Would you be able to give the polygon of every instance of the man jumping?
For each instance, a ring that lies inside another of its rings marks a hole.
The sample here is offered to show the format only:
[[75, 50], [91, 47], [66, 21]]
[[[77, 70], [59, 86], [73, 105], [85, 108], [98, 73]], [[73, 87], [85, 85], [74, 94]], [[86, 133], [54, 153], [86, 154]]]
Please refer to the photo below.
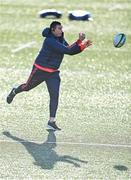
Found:
[[56, 119], [55, 119], [58, 106], [59, 93], [60, 83], [59, 68], [61, 63], [64, 56], [64, 54], [73, 55], [77, 54], [81, 52], [86, 48], [91, 45], [92, 42], [89, 40], [85, 40], [85, 35], [86, 34], [82, 33], [79, 34], [79, 38], [75, 43], [70, 46], [69, 46], [67, 42], [65, 41], [61, 23], [57, 21], [53, 21], [50, 25], [50, 27], [43, 30], [42, 34], [45, 39], [43, 43], [42, 47], [33, 65], [33, 67], [30, 75], [26, 83], [19, 85], [21, 86], [15, 87], [13, 88], [7, 97], [7, 103], [10, 104], [13, 100], [16, 95], [24, 91], [28, 91], [34, 88], [40, 84], [45, 81], [45, 82], [47, 86], [50, 98], [50, 103], [49, 108], [50, 112], [49, 119], [47, 126], [48, 131], [49, 130], [61, 130], [56, 124]]

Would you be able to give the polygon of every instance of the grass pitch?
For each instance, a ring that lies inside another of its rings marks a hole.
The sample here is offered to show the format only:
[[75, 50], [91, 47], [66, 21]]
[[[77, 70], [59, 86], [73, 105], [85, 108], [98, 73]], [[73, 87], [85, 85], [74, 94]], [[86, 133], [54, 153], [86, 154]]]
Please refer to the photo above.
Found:
[[[131, 25], [130, 21], [131, 13], [131, 2], [128, 0], [111, 1], [103, 0], [97, 1], [81, 0], [80, 2], [77, 0], [71, 2], [62, 0], [50, 0], [47, 2], [40, 0], [27, 0], [29, 1], [21, 0], [17, 1], [1, 0], [1, 14], [0, 19], [1, 23], [0, 30], [0, 38], [1, 42], [0, 47], [0, 117], [1, 121], [0, 126], [0, 179], [109, 179], [114, 180], [118, 179], [126, 180], [131, 179], [131, 81], [131, 63], [130, 59], [131, 55]], [[6, 97], [12, 86], [26, 81], [31, 70], [35, 58], [40, 48], [43, 41], [41, 34], [42, 29], [50, 24], [53, 19], [40, 19], [37, 13], [41, 10], [51, 8], [60, 10], [64, 13], [61, 21], [65, 30], [65, 38], [71, 43], [77, 39], [79, 32], [84, 31], [93, 42], [93, 45], [81, 54], [74, 56], [65, 56], [61, 68], [61, 90], [59, 106], [57, 117], [57, 122], [62, 128], [62, 132], [48, 133], [45, 129], [48, 118], [48, 107], [49, 99], [47, 89], [44, 83], [27, 93], [22, 93], [16, 97], [11, 105], [6, 104]], [[68, 21], [68, 10], [80, 9], [89, 11], [92, 13], [94, 21], [88, 22]], [[122, 48], [118, 49], [113, 47], [113, 36], [119, 32], [124, 32], [127, 36], [127, 42]]]

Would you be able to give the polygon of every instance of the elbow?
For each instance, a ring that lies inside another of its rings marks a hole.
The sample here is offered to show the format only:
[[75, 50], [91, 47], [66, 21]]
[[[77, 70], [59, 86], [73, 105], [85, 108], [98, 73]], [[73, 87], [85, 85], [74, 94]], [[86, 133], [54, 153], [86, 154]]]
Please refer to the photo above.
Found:
[[69, 52], [68, 55], [72, 55], [70, 56], [74, 55], [74, 52]]

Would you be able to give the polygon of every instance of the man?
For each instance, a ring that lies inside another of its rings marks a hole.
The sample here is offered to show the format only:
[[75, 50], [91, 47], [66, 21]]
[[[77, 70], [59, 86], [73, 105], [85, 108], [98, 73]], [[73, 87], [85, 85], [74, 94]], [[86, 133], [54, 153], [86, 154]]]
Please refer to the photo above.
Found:
[[68, 44], [65, 40], [64, 38], [64, 34], [62, 30], [62, 26], [60, 22], [56, 21], [53, 21], [50, 25], [50, 27], [43, 30], [42, 34], [45, 38], [41, 49], [35, 61], [33, 66], [32, 71], [26, 83], [20, 85], [20, 86], [13, 88], [7, 97], [7, 103], [10, 104], [13, 100], [16, 95], [24, 91], [28, 91], [34, 88], [38, 85], [44, 81], [46, 83], [50, 97], [50, 105], [49, 107], [50, 111], [50, 115], [49, 120], [47, 125], [47, 129], [56, 130], [61, 130], [56, 124], [55, 120], [58, 103], [59, 95], [60, 79], [59, 72], [58, 68], [59, 68], [61, 63], [64, 56], [64, 54], [73, 55], [77, 54], [81, 52], [87, 47], [91, 45], [91, 41], [90, 40], [82, 41], [85, 39], [85, 35], [86, 34], [82, 33], [79, 34], [79, 38], [75, 43], [70, 46]]

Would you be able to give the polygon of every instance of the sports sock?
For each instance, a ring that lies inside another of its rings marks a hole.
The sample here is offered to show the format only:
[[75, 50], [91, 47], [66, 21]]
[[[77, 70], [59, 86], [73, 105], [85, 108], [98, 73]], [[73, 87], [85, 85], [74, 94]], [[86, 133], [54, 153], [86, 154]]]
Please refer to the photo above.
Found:
[[55, 122], [55, 117], [50, 117], [49, 122]]

